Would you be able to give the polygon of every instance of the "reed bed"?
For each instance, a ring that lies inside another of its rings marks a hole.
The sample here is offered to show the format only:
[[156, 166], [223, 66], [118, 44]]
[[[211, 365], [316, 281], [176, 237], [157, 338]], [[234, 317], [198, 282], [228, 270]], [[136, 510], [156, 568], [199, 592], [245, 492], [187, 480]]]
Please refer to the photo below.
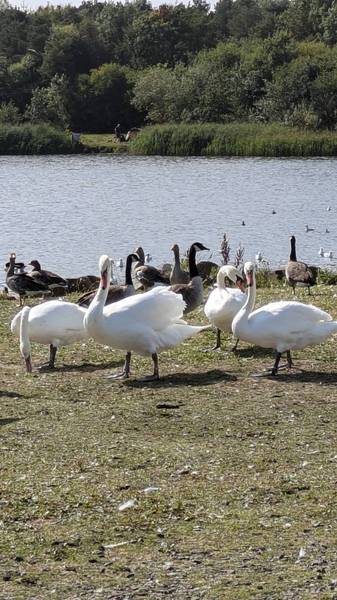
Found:
[[143, 155], [204, 156], [247, 156], [282, 157], [337, 156], [337, 134], [328, 131], [320, 132], [313, 132], [289, 127], [279, 124], [230, 123], [226, 124], [170, 124], [145, 127], [130, 145], [130, 152]]

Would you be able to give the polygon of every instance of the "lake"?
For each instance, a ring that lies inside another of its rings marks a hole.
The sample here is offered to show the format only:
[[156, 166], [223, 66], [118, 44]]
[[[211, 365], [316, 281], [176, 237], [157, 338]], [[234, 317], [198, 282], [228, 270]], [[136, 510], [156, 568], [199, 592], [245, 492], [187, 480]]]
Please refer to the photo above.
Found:
[[[329, 265], [331, 261], [318, 257], [319, 247], [337, 252], [337, 161], [333, 159], [181, 158], [100, 155], [76, 156], [0, 157], [0, 177], [2, 225], [0, 240], [0, 257], [4, 264], [10, 252], [15, 251], [19, 260], [39, 259], [43, 267], [65, 276], [97, 274], [99, 256], [105, 253], [116, 259], [123, 258], [139, 244], [152, 255], [154, 265], [172, 261], [170, 246], [177, 241], [183, 252], [193, 241], [201, 241], [211, 249], [211, 253], [203, 252], [198, 258], [219, 261], [218, 249], [225, 231], [229, 239], [233, 258], [239, 242], [245, 247], [244, 260], [253, 259], [259, 250], [272, 265], [284, 264], [289, 255], [289, 236], [294, 233], [297, 238], [298, 258], [314, 264]], [[306, 224], [315, 231], [304, 232]]]

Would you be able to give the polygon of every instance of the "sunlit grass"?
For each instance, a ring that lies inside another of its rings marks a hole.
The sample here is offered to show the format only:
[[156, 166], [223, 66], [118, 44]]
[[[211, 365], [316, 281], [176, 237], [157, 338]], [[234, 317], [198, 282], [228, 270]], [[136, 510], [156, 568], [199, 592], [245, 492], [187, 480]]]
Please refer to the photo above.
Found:
[[[151, 372], [151, 360], [134, 356], [132, 378], [126, 383], [113, 383], [104, 377], [120, 366], [124, 354], [88, 341], [60, 350], [55, 372], [25, 375], [17, 344], [9, 332], [9, 322], [18, 309], [14, 302], [0, 301], [1, 453], [1, 555], [1, 597], [6, 599], [83, 598], [178, 598], [332, 598], [336, 593], [337, 552], [335, 547], [336, 493], [337, 348], [334, 337], [322, 345], [294, 353], [295, 370], [281, 372], [277, 379], [251, 377], [273, 362], [272, 352], [240, 343], [238, 355], [202, 353], [215, 339], [211, 330], [160, 356], [161, 382], [147, 384], [137, 381], [141, 375]], [[317, 304], [337, 318], [336, 286], [318, 285], [312, 298], [302, 291], [296, 298]], [[257, 290], [258, 305], [274, 299], [292, 299], [291, 289], [281, 286]], [[33, 344], [34, 365], [44, 362], [49, 349]], [[204, 321], [202, 310], [191, 315], [191, 323]], [[120, 511], [119, 507], [128, 500], [135, 500], [133, 507]], [[230, 345], [230, 338], [224, 339], [224, 349]]]

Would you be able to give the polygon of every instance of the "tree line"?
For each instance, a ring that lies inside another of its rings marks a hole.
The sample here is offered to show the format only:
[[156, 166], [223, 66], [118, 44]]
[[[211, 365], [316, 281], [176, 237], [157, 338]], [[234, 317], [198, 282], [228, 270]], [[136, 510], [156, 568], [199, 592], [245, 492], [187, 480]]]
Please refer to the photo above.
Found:
[[213, 9], [203, 0], [194, 0], [189, 4], [165, 5], [155, 8], [146, 0], [122, 3], [98, 2], [84, 2], [78, 7], [46, 7], [31, 11], [10, 7], [6, 0], [0, 0], [0, 123], [47, 123], [74, 130], [93, 132], [110, 132], [118, 121], [125, 128], [151, 123], [226, 123], [234, 121], [279, 122], [310, 129], [334, 129], [337, 122], [337, 2], [333, 0], [220, 0]]

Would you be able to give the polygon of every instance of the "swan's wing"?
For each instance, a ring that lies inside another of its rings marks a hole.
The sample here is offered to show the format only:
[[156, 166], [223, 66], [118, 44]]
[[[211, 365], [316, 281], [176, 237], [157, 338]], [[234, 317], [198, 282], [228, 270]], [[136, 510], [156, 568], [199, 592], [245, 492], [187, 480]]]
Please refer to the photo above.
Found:
[[280, 301], [268, 304], [256, 310], [249, 316], [248, 320], [254, 323], [255, 327], [260, 327], [261, 331], [276, 327], [281, 330], [290, 331], [293, 333], [305, 330], [322, 321], [331, 321], [332, 317], [326, 312], [313, 305], [309, 305], [297, 302]]
[[180, 295], [175, 294], [164, 287], [156, 287], [151, 290], [142, 294], [132, 296], [108, 306], [104, 307], [104, 316], [108, 317], [111, 315], [120, 315], [126, 317], [132, 328], [132, 321], [141, 322], [148, 325], [153, 329], [162, 329], [181, 319], [185, 307], [185, 303]]

